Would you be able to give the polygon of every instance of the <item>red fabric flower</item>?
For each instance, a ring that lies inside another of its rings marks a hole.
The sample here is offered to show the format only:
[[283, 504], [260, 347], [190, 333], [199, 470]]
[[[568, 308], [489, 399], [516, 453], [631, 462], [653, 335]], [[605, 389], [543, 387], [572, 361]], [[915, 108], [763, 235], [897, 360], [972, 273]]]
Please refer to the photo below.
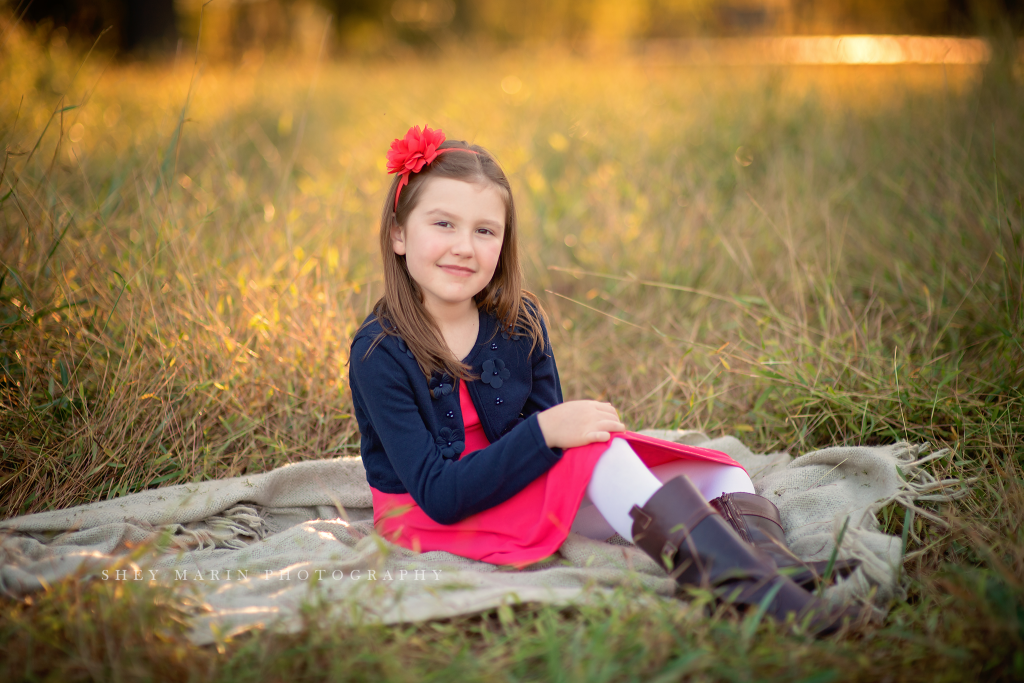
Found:
[[413, 126], [407, 133], [403, 139], [395, 139], [392, 143], [387, 155], [389, 173], [402, 173], [419, 172], [423, 166], [432, 162], [437, 157], [437, 149], [445, 140], [444, 134], [440, 129], [435, 130], [425, 126], [422, 132], [418, 126]]
[[387, 154], [387, 166], [389, 174], [398, 173], [402, 176], [397, 189], [395, 205], [397, 211], [398, 196], [404, 186], [408, 184], [410, 174], [419, 172], [424, 166], [430, 164], [438, 155], [438, 148], [445, 140], [444, 133], [439, 129], [431, 129], [425, 125], [421, 133], [419, 126], [413, 126], [407, 133], [403, 139], [394, 139]]

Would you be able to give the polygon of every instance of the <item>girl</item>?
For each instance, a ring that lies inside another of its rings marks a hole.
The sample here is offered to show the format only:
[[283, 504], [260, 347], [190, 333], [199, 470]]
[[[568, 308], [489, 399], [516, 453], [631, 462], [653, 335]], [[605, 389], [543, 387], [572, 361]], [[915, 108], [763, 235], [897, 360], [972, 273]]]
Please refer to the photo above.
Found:
[[806, 590], [776, 569], [797, 566], [797, 580], [813, 584], [816, 567], [803, 565], [787, 551], [777, 508], [757, 495], [743, 467], [721, 452], [675, 444], [628, 432], [611, 404], [587, 400], [563, 401], [543, 312], [537, 298], [522, 287], [515, 208], [508, 180], [492, 156], [481, 147], [445, 140], [442, 131], [415, 127], [388, 151], [388, 172], [396, 174], [383, 209], [379, 235], [386, 291], [352, 341], [350, 381], [367, 479], [372, 491], [375, 527], [384, 538], [415, 551], [443, 550], [480, 561], [523, 567], [553, 554], [572, 530], [603, 541], [616, 532], [642, 549], [683, 585], [710, 585], [722, 599], [741, 606], [768, 603], [767, 612], [780, 620], [793, 611], [817, 633], [835, 631], [839, 622]]

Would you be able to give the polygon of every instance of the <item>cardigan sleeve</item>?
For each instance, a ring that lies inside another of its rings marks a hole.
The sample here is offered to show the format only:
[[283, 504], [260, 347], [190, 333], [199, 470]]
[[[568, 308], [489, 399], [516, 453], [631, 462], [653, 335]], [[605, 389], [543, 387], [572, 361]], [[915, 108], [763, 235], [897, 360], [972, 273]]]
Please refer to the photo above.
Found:
[[535, 415], [525, 420], [500, 439], [486, 448], [465, 454], [458, 460], [444, 459], [418, 403], [414, 381], [422, 381], [422, 377], [412, 377], [382, 344], [364, 358], [371, 341], [358, 338], [352, 347], [350, 377], [354, 395], [402, 484], [427, 515], [440, 524], [453, 524], [473, 514], [488, 509], [509, 499], [558, 462], [561, 456], [547, 446]]

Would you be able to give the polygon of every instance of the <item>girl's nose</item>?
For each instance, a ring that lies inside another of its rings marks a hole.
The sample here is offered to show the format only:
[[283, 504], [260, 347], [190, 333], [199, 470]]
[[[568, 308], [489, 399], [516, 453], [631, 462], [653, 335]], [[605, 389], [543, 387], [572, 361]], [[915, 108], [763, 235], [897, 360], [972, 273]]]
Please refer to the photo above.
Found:
[[456, 232], [451, 248], [451, 253], [459, 255], [469, 255], [472, 251], [472, 235], [467, 231], [460, 231], [462, 230]]

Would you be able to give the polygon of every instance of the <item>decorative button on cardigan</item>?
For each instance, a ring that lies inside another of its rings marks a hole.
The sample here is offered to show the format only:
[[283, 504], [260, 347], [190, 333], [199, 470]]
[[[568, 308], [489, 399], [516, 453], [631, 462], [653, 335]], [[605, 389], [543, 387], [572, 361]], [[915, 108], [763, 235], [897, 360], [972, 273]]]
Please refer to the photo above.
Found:
[[369, 316], [353, 340], [350, 356], [350, 383], [355, 413], [361, 436], [361, 453], [369, 486], [386, 493], [409, 493], [426, 514], [439, 524], [451, 524], [508, 500], [561, 459], [561, 449], [548, 448], [537, 421], [537, 413], [562, 402], [560, 384], [546, 329], [543, 346], [532, 350], [528, 335], [502, 335], [496, 318], [480, 310], [479, 334], [473, 348], [464, 360], [481, 379], [466, 384], [490, 446], [464, 454], [461, 430], [452, 429], [450, 414], [454, 413], [462, 423], [459, 392], [435, 375], [433, 383], [425, 377], [402, 339], [389, 334], [369, 351], [382, 328], [375, 316]]

